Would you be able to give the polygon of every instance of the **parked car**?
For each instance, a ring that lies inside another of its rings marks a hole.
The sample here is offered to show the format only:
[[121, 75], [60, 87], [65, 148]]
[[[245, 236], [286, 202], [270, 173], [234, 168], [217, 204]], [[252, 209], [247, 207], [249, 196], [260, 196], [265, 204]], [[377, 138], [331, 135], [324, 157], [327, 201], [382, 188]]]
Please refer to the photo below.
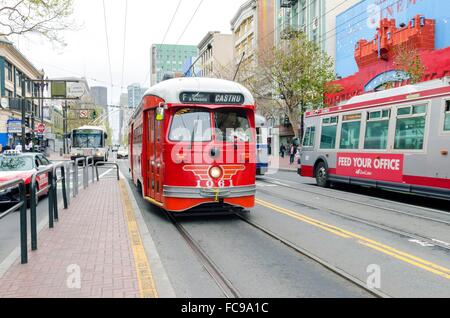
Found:
[[117, 152], [117, 159], [128, 159], [128, 149], [123, 147], [120, 147]]
[[[18, 179], [23, 179], [25, 183], [27, 199], [29, 200], [31, 195], [31, 183], [33, 174], [39, 170], [44, 169], [52, 163], [42, 155], [44, 154], [36, 153], [22, 153], [12, 150], [8, 150], [0, 156], [0, 183], [6, 182]], [[9, 204], [16, 204], [20, 200], [18, 188], [5, 189], [7, 190], [0, 191], [0, 205]], [[48, 174], [45, 174], [38, 177], [36, 181], [37, 189], [38, 191], [48, 185]], [[40, 195], [43, 196], [47, 194], [46, 191]]]

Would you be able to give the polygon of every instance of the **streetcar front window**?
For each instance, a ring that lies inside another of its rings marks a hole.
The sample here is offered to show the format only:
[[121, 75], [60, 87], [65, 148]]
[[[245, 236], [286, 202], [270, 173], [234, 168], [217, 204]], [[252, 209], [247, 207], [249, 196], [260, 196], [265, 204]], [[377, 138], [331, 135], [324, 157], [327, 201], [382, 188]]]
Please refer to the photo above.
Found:
[[252, 134], [250, 129], [250, 125], [248, 119], [246, 110], [237, 110], [232, 111], [228, 110], [222, 111], [216, 111], [214, 114], [214, 118], [216, 134], [216, 141], [232, 142], [236, 141], [245, 142], [249, 142], [252, 138]]
[[212, 139], [211, 117], [210, 112], [199, 109], [183, 108], [176, 112], [173, 118], [169, 136], [169, 141], [182, 142], [202, 142], [211, 141]]
[[103, 146], [103, 132], [99, 131], [74, 131], [73, 134], [73, 138], [72, 147], [77, 148], [102, 148]]

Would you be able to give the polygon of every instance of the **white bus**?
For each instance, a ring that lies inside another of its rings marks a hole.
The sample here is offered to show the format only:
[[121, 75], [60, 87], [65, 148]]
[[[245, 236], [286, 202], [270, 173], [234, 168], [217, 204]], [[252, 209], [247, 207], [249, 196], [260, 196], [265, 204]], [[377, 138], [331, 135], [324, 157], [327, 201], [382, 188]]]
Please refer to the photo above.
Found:
[[450, 200], [450, 76], [442, 79], [362, 95], [353, 98], [344, 104], [307, 113], [305, 117], [305, 132], [303, 146], [301, 153], [301, 175], [305, 177], [315, 177], [319, 186], [325, 187], [332, 183], [345, 183], [372, 187], [440, 198]]
[[94, 158], [94, 162], [104, 161], [108, 161], [108, 148], [106, 144], [107, 136], [106, 130], [102, 127], [92, 126], [83, 126], [73, 130], [70, 137], [71, 141], [71, 159], [74, 160], [77, 158], [93, 156]]

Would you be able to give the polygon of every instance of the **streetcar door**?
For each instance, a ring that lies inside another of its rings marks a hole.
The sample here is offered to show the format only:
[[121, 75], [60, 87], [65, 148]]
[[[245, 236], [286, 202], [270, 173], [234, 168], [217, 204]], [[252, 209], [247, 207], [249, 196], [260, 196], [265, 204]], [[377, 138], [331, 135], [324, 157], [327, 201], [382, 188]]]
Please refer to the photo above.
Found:
[[148, 114], [148, 124], [149, 140], [147, 149], [148, 153], [147, 172], [148, 177], [147, 180], [147, 187], [148, 191], [147, 192], [151, 198], [155, 199], [155, 178], [154, 174], [155, 168], [155, 115], [154, 110], [150, 110], [147, 114]]
[[155, 161], [154, 177], [155, 183], [155, 200], [162, 203], [162, 195], [163, 191], [162, 186], [162, 173], [163, 169], [162, 150], [162, 133], [163, 121], [156, 120], [156, 113], [155, 116], [154, 127], [155, 147], [155, 151], [154, 155]]

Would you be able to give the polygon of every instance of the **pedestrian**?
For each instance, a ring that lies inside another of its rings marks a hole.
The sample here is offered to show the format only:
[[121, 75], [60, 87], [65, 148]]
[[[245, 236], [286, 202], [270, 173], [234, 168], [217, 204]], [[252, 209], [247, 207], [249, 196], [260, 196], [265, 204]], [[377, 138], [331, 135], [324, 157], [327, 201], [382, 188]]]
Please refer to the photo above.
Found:
[[33, 148], [34, 144], [33, 146], [33, 141], [30, 139], [27, 145], [25, 146], [25, 150], [29, 152], [33, 152]]
[[284, 144], [282, 143], [280, 147], [280, 154], [281, 158], [284, 158], [286, 150], [286, 148]]
[[290, 164], [292, 165], [294, 163], [296, 154], [297, 152], [297, 148], [294, 144], [293, 142], [290, 147]]
[[20, 152], [22, 152], [22, 146], [20, 142], [15, 146], [15, 151]]

